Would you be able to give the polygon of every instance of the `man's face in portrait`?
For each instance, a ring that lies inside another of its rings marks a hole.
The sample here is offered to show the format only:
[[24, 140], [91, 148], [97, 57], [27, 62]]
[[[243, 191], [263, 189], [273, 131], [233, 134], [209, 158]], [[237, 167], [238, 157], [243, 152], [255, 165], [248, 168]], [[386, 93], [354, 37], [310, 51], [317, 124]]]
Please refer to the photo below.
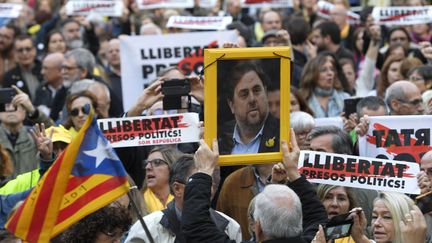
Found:
[[234, 114], [236, 121], [241, 127], [246, 126], [262, 126], [264, 121], [267, 116], [269, 108], [268, 107], [268, 101], [265, 88], [263, 82], [255, 71], [248, 71], [243, 75], [238, 83], [235, 87], [233, 96], [232, 100], [229, 100], [228, 103], [232, 113]]

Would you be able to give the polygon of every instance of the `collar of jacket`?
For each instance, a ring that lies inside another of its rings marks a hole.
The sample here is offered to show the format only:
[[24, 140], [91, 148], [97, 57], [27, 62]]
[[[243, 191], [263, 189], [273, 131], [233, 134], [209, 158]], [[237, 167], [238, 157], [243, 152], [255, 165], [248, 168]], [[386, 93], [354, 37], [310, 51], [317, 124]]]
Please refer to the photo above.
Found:
[[253, 167], [251, 166], [247, 166], [245, 167], [244, 167], [241, 175], [240, 186], [242, 188], [251, 188], [252, 191], [254, 195], [257, 195], [258, 193], [258, 188], [255, 175], [254, 174]]
[[[166, 209], [162, 210], [163, 215], [159, 223], [165, 228], [172, 232], [176, 236], [175, 243], [187, 243], [182, 233], [181, 224], [180, 220], [177, 217], [175, 209], [175, 200], [173, 200], [168, 204]], [[229, 223], [230, 222], [214, 210], [210, 208], [210, 216], [213, 221], [216, 225], [218, 229], [224, 232]]]
[[303, 243], [307, 242], [303, 240], [301, 236], [298, 236], [294, 237], [284, 238], [272, 239], [261, 242], [264, 243], [288, 243], [286, 242], [293, 243]]

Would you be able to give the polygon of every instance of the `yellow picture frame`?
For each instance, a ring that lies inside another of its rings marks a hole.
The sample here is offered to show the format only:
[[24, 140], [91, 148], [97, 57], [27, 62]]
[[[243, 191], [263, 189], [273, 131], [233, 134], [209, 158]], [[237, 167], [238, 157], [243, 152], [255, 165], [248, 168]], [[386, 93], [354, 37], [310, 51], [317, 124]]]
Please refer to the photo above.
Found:
[[[204, 50], [204, 73], [205, 77], [204, 86], [204, 139], [209, 146], [212, 146], [212, 140], [218, 137], [217, 111], [218, 113], [217, 62], [224, 60], [233, 60], [278, 58], [280, 61], [280, 141], [284, 140], [289, 141], [290, 129], [290, 93], [291, 67], [290, 58], [291, 56], [289, 47], [259, 47], [255, 48], [230, 48], [208, 49]], [[282, 161], [282, 151], [274, 152], [251, 154], [233, 155], [220, 155], [219, 160], [219, 166], [225, 166], [259, 164], [273, 163]]]

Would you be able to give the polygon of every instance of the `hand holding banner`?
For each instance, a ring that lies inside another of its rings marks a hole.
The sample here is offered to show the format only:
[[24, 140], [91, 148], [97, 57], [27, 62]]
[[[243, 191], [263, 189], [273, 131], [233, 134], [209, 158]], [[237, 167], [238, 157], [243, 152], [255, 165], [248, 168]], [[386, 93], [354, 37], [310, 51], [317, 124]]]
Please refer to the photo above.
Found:
[[310, 151], [301, 151], [298, 166], [299, 172], [305, 175], [310, 182], [367, 189], [415, 194], [420, 194], [420, 189], [418, 188], [416, 175], [420, 172], [419, 164], [415, 163], [379, 159], [339, 154]]

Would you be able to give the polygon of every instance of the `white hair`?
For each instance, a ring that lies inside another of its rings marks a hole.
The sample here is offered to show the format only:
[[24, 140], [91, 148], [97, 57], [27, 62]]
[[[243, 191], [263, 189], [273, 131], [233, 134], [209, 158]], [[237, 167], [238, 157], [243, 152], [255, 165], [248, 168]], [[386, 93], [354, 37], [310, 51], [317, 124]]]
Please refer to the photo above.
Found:
[[76, 94], [82, 92], [86, 90], [88, 90], [89, 87], [96, 82], [96, 81], [88, 79], [84, 79], [79, 81], [74, 82], [70, 88], [70, 94]]
[[302, 234], [302, 206], [299, 198], [293, 190], [284, 185], [268, 185], [261, 193], [256, 196], [255, 202], [254, 219], [260, 222], [260, 225], [265, 237], [269, 239], [294, 237]]
[[296, 133], [305, 131], [306, 130], [313, 129], [315, 126], [315, 121], [313, 117], [308, 113], [301, 111], [295, 111], [297, 112], [292, 112], [290, 116], [290, 127], [293, 128]]
[[149, 30], [151, 34], [157, 35], [161, 35], [162, 33], [162, 31], [160, 27], [153, 23], [149, 23], [142, 25], [140, 29], [140, 35], [149, 35]]

